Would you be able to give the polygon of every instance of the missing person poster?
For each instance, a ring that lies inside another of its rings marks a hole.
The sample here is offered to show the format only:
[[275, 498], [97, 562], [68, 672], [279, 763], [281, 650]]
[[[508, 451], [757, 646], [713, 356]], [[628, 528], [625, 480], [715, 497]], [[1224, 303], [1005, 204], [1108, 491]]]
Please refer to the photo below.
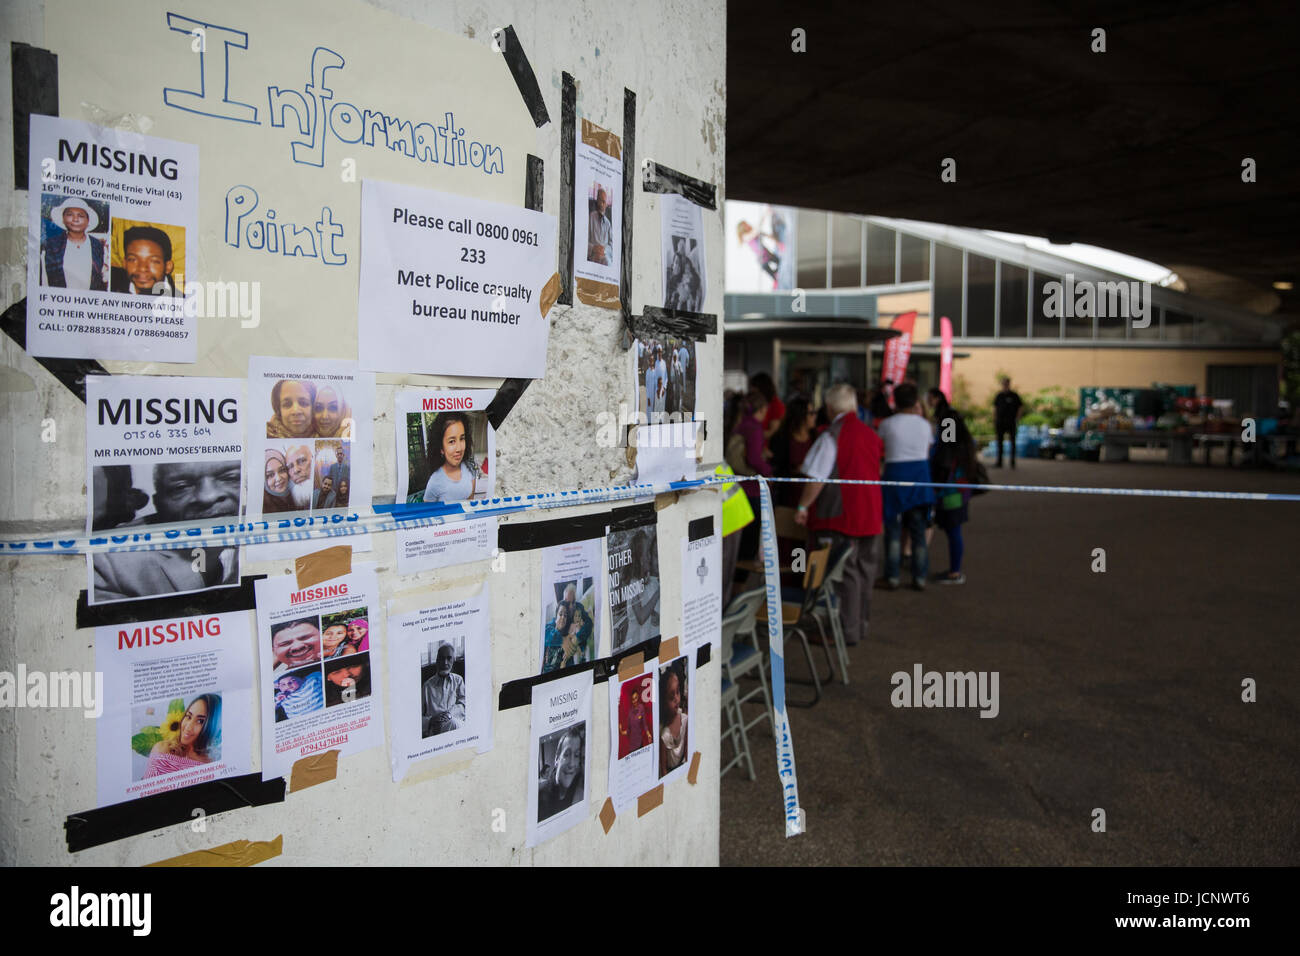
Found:
[[[682, 648], [691, 652], [701, 644], [712, 642], [721, 644], [721, 614], [722, 554], [721, 539], [710, 525], [709, 533], [696, 537], [693, 533], [681, 542], [682, 556]], [[712, 518], [693, 520], [692, 526], [701, 521], [712, 522]]]
[[615, 810], [620, 812], [657, 784], [659, 755], [656, 694], [657, 660], [653, 659], [644, 663], [641, 673], [626, 680], [613, 677], [609, 681], [610, 749], [608, 788]]
[[[154, 525], [207, 523], [224, 518], [238, 519], [241, 507], [244, 426], [240, 416], [245, 384], [241, 380], [189, 377], [87, 375], [86, 380], [87, 487], [90, 499], [86, 524], [90, 532], [124, 542]], [[94, 605], [239, 585], [238, 547], [208, 547], [92, 554], [88, 559], [88, 601]]]
[[667, 335], [635, 339], [629, 352], [633, 385], [632, 396], [638, 423], [656, 425], [694, 420], [697, 389], [696, 340]]
[[694, 731], [689, 722], [691, 692], [695, 685], [695, 657], [693, 653], [687, 653], [658, 665], [657, 695], [658, 717], [657, 729], [658, 775], [661, 782], [670, 783], [686, 775], [695, 743], [693, 735]]
[[384, 743], [376, 638], [370, 633], [378, 609], [379, 591], [374, 564], [355, 565], [349, 573], [306, 588], [298, 588], [295, 575], [278, 575], [255, 581], [262, 709], [262, 777], [290, 776], [293, 764], [304, 756], [336, 749], [347, 755]]
[[701, 208], [685, 197], [675, 194], [660, 195], [662, 267], [664, 271], [663, 304], [664, 308], [701, 313], [707, 291], [704, 250], [704, 236]]
[[607, 558], [611, 629], [611, 655], [659, 635], [660, 607], [660, 588], [657, 552], [657, 523], [651, 523], [623, 530], [609, 530], [607, 537]]
[[194, 363], [197, 355], [196, 308], [187, 306], [187, 284], [196, 278], [186, 269], [198, 240], [198, 148], [194, 145], [43, 115], [30, 116], [27, 350], [33, 356]]
[[253, 704], [252, 638], [247, 611], [101, 626], [95, 632], [96, 670], [103, 675], [102, 709], [97, 728], [97, 795], [99, 807], [251, 772], [251, 716]]
[[[249, 361], [248, 381], [250, 417], [248, 452], [250, 483], [248, 518], [273, 522], [323, 513], [369, 512], [371, 504], [375, 376], [346, 361], [252, 356]], [[270, 560], [292, 557], [304, 553], [300, 542], [249, 546], [248, 560]], [[353, 550], [369, 550], [368, 536], [349, 536]]]
[[477, 594], [466, 598], [409, 609], [409, 599], [390, 601], [388, 619], [392, 737], [391, 762], [394, 782], [402, 780], [413, 763], [438, 755], [472, 747], [480, 753], [491, 750], [493, 701], [491, 670], [490, 604], [488, 586], [485, 582]]
[[612, 309], [620, 308], [623, 166], [620, 137], [583, 118], [577, 131], [575, 158], [573, 262], [576, 294], [582, 303]]
[[589, 668], [576, 674], [532, 686], [529, 765], [530, 769], [526, 829], [526, 847], [533, 847], [570, 829], [589, 817], [593, 675]]
[[517, 206], [369, 179], [362, 182], [360, 291], [359, 296], [359, 358], [362, 368], [378, 371], [497, 377], [541, 378], [545, 373], [549, 324], [545, 317], [558, 294], [558, 278], [554, 284], [556, 218]]
[[600, 656], [600, 633], [602, 617], [599, 598], [603, 587], [601, 579], [602, 543], [600, 538], [552, 546], [542, 551], [541, 620], [541, 672], [545, 673], [590, 662]]

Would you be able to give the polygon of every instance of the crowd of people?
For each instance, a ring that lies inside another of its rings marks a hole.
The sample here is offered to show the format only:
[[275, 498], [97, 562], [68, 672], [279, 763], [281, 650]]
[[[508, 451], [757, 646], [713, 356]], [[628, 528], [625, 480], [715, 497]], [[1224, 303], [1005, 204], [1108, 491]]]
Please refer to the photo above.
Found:
[[[931, 581], [951, 585], [965, 584], [963, 530], [977, 485], [987, 481], [972, 434], [941, 390], [932, 388], [923, 396], [914, 382], [891, 383], [866, 395], [844, 382], [827, 388], [818, 403], [804, 382], [797, 380], [783, 402], [770, 376], [760, 372], [749, 379], [747, 391], [728, 394], [725, 406], [725, 461], [736, 475], [805, 479], [770, 485], [774, 505], [794, 508], [794, 522], [807, 529], [807, 540], [781, 541], [782, 565], [788, 547], [805, 546], [811, 551], [830, 546], [832, 566], [851, 547], [838, 592], [846, 644], [853, 645], [865, 639], [872, 589], [878, 586], [895, 591], [901, 586], [905, 559], [909, 565], [911, 587], [922, 592]], [[949, 569], [930, 578], [929, 543], [936, 525], [948, 537]], [[759, 521], [753, 521], [740, 532], [738, 560], [754, 560], [759, 548]], [[759, 482], [739, 482], [758, 515]], [[907, 484], [849, 484], [844, 481], [883, 481]], [[883, 541], [883, 576], [876, 584]], [[935, 489], [934, 483], [959, 487]]]

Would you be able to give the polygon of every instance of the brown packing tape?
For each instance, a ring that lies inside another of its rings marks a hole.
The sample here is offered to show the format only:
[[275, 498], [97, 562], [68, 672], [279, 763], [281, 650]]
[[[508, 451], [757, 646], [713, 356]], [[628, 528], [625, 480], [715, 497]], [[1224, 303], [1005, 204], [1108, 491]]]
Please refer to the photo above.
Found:
[[694, 785], [697, 783], [699, 770], [701, 762], [701, 753], [697, 750], [693, 755], [687, 777], [688, 783]]
[[622, 158], [621, 140], [616, 134], [593, 123], [584, 117], [581, 122], [581, 138], [583, 143], [597, 148], [614, 158], [618, 159]]
[[619, 663], [618, 672], [618, 680], [621, 682], [627, 680], [640, 674], [644, 668], [644, 652], [638, 652], [622, 659]]
[[559, 297], [561, 290], [561, 282], [559, 273], [555, 271], [539, 293], [539, 307], [541, 316], [545, 318]]
[[351, 572], [352, 545], [339, 545], [311, 553], [295, 559], [295, 568], [298, 589], [303, 589]]
[[585, 304], [613, 310], [621, 310], [621, 304], [619, 296], [619, 289], [617, 285], [584, 278], [576, 276], [575, 283], [575, 289], [578, 299]]
[[339, 753], [338, 749], [322, 753], [314, 754], [301, 758], [294, 763], [292, 768], [289, 791], [291, 793], [332, 780], [336, 778]]
[[251, 866], [281, 855], [283, 850], [283, 836], [279, 835], [271, 841], [256, 841], [240, 840], [209, 849], [192, 852], [146, 865], [150, 867], [228, 867]]
[[599, 819], [606, 835], [609, 832], [615, 822], [616, 814], [612, 800], [608, 796], [599, 813]]
[[653, 789], [640, 796], [638, 800], [638, 817], [643, 816], [662, 804], [664, 793], [664, 785], [661, 783]]
[[680, 492], [672, 491], [656, 495], [655, 500], [655, 508], [656, 512], [661, 511], [677, 503], [680, 497]]
[[675, 636], [661, 641], [659, 652], [659, 660], [665, 662], [670, 661], [680, 656], [679, 643], [679, 638]]

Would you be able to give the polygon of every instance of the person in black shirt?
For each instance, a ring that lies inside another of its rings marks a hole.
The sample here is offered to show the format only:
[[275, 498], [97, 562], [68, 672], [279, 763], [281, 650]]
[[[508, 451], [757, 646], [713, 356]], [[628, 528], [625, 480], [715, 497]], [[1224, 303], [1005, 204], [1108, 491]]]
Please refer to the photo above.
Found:
[[1024, 404], [1019, 396], [1011, 387], [1011, 380], [1004, 376], [1001, 381], [1002, 390], [996, 395], [993, 403], [997, 446], [997, 461], [995, 467], [1003, 467], [1003, 436], [1008, 434], [1010, 441], [1010, 464], [1013, 469], [1016, 464], [1016, 437], [1017, 421], [1023, 412]]

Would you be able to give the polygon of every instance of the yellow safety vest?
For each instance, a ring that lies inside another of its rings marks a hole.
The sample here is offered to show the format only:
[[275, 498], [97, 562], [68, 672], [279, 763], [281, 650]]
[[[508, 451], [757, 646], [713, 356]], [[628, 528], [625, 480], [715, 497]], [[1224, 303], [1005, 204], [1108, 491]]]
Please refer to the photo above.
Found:
[[[722, 485], [723, 502], [722, 507], [722, 534], [726, 536], [742, 529], [754, 520], [755, 516], [747, 495], [742, 492], [738, 483], [730, 482]], [[721, 465], [716, 468], [715, 473], [721, 475], [735, 475], [728, 465]]]

